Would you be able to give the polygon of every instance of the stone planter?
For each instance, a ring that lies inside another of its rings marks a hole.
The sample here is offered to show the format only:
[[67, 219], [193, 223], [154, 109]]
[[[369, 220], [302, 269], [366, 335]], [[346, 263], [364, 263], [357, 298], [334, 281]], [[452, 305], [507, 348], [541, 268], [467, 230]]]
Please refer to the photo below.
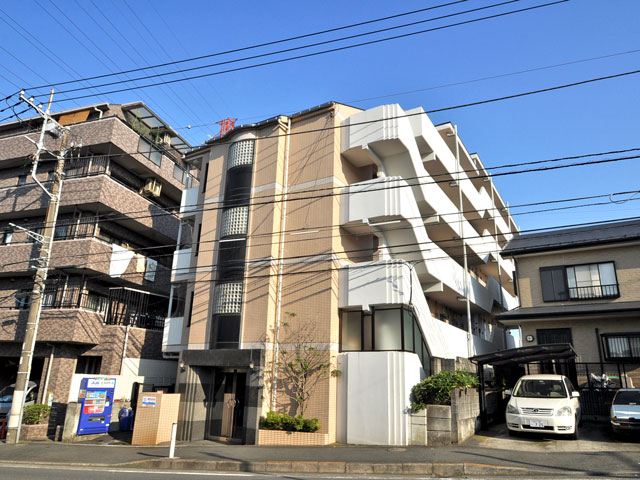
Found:
[[480, 413], [477, 390], [471, 389], [457, 389], [451, 392], [451, 405], [428, 405], [425, 410], [410, 413], [410, 445], [449, 445], [461, 443], [475, 433], [478, 419]]
[[283, 446], [311, 446], [326, 445], [330, 443], [328, 434], [301, 432], [291, 432], [276, 430], [270, 430], [260, 429], [258, 437], [258, 445]]
[[47, 439], [48, 426], [49, 427], [48, 423], [40, 423], [42, 424], [28, 425], [22, 424], [20, 431], [20, 440], [22, 441], [43, 440]]

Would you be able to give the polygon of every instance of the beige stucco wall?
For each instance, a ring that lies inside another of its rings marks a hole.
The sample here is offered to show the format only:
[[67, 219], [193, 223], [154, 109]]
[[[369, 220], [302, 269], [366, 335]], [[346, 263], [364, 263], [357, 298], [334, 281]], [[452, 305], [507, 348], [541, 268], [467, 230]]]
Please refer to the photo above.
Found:
[[[637, 243], [631, 243], [620, 245], [604, 245], [600, 247], [585, 249], [560, 251], [542, 254], [534, 254], [517, 257], [518, 289], [522, 308], [545, 305], [563, 305], [580, 303], [607, 302], [623, 302], [640, 300], [640, 257]], [[614, 261], [620, 292], [620, 297], [615, 299], [556, 302], [543, 302], [542, 291], [539, 269], [543, 267], [563, 265], [569, 266], [590, 263]]]

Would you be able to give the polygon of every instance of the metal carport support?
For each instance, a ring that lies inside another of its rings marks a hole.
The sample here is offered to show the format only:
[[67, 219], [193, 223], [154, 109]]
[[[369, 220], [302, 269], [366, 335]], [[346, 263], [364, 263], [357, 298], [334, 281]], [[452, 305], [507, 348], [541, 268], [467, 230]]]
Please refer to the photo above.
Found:
[[535, 345], [499, 351], [470, 358], [470, 360], [477, 363], [477, 372], [480, 385], [479, 392], [479, 399], [481, 418], [481, 429], [486, 430], [488, 426], [485, 396], [484, 369], [484, 365], [501, 366], [505, 366], [509, 365], [516, 366], [529, 363], [562, 359], [572, 359], [577, 356], [571, 345], [567, 343], [562, 344], [551, 344]]

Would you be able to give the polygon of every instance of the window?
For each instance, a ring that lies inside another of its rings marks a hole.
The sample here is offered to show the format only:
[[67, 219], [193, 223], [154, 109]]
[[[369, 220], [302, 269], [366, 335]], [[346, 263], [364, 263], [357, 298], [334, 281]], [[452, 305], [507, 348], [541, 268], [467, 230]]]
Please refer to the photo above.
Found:
[[205, 172], [202, 184], [203, 187], [202, 190], [203, 195], [206, 191], [208, 175], [209, 168], [209, 164], [208, 161], [205, 167]]
[[195, 241], [196, 242], [194, 248], [194, 257], [197, 257], [199, 253], [200, 240], [201, 232], [201, 228], [202, 224], [199, 224], [197, 230]]
[[78, 356], [77, 361], [75, 373], [78, 374], [100, 374], [102, 356]]
[[27, 176], [25, 175], [19, 175], [18, 178], [17, 185], [20, 186], [24, 185], [26, 184]]
[[610, 298], [619, 296], [617, 281], [614, 264], [612, 261], [606, 263], [592, 264], [567, 267], [567, 277], [569, 297], [573, 299]]
[[619, 297], [619, 290], [615, 270], [614, 262], [602, 262], [604, 263], [567, 266], [540, 267], [541, 284], [543, 296], [543, 301], [548, 302], [556, 301], [613, 298]]
[[611, 334], [603, 335], [603, 338], [607, 360], [634, 359], [640, 359], [640, 333], [632, 333], [628, 334]]
[[565, 270], [565, 266], [560, 266], [556, 267], [546, 267], [540, 268], [541, 282], [542, 287], [543, 299], [546, 302], [567, 300], [568, 297], [566, 285]]
[[360, 311], [346, 311], [341, 313], [341, 334], [340, 345], [341, 351], [402, 351], [416, 353], [420, 359], [425, 373], [429, 373], [431, 369], [431, 361], [428, 349], [418, 322], [412, 311], [406, 308], [393, 308], [389, 309], [374, 309], [371, 313]]
[[156, 165], [160, 168], [162, 161], [162, 153], [160, 149], [142, 137], [140, 137], [138, 145], [138, 152], [140, 153], [150, 160]]
[[180, 165], [176, 164], [174, 164], [173, 173], [173, 178], [177, 180], [184, 185], [186, 181], [188, 174], [185, 169], [183, 169]]
[[0, 236], [0, 244], [3, 245], [7, 245], [11, 244], [13, 232], [10, 230], [4, 230]]
[[30, 308], [31, 300], [31, 291], [26, 291], [22, 290], [24, 291], [17, 292], [14, 297], [16, 301], [15, 308], [21, 310], [26, 310]]

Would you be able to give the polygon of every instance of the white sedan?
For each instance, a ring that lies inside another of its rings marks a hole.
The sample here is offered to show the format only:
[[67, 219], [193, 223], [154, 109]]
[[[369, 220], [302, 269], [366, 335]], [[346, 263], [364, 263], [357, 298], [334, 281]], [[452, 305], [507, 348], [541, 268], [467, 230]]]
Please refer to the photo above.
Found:
[[579, 395], [567, 377], [560, 375], [526, 375], [519, 379], [512, 392], [506, 390], [506, 394], [511, 396], [506, 409], [506, 421], [509, 434], [513, 435], [519, 432], [543, 432], [567, 435], [574, 439], [578, 439], [578, 426], [580, 422], [581, 414]]

